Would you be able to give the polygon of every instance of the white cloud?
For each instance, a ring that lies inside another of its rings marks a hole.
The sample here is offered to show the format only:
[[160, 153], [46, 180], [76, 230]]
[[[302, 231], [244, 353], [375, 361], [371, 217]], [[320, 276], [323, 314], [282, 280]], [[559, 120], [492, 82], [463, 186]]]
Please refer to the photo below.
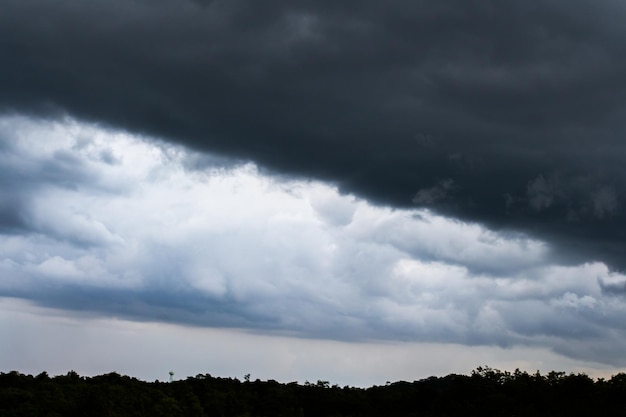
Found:
[[[0, 236], [0, 295], [19, 297], [70, 311], [88, 311], [92, 314], [213, 327], [237, 327], [257, 331], [363, 343], [367, 340], [480, 345], [523, 346], [529, 349], [555, 349], [572, 356], [578, 342], [584, 359], [617, 364], [624, 360], [612, 346], [626, 341], [626, 336], [617, 336], [626, 304], [614, 291], [626, 278], [600, 263], [566, 266], [551, 263], [547, 244], [525, 236], [500, 233], [423, 210], [395, 210], [373, 206], [321, 182], [279, 179], [260, 174], [254, 164], [228, 164], [222, 159], [206, 159], [182, 148], [74, 122], [37, 122], [22, 118], [3, 118], [0, 123], [4, 146], [0, 150], [5, 172], [20, 171], [30, 184], [19, 195], [27, 202], [22, 213], [26, 224], [20, 232]], [[591, 349], [584, 343], [594, 336], [598, 349]]]

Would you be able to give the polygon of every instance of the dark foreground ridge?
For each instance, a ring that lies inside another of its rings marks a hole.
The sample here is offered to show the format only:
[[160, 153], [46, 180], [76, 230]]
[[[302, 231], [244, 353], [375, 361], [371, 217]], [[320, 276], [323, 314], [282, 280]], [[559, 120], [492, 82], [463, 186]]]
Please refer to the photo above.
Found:
[[213, 377], [207, 374], [172, 382], [147, 382], [114, 373], [93, 377], [82, 377], [72, 371], [65, 375], [50, 377], [45, 372], [37, 376], [25, 375], [16, 372], [0, 373], [0, 417], [41, 416], [165, 416], [169, 417], [218, 416], [268, 416], [312, 417], [337, 416], [551, 416], [626, 415], [626, 374], [620, 373], [607, 380], [603, 379], [594, 380], [584, 374], [568, 374], [557, 372], [529, 374], [518, 370], [512, 373], [480, 367], [469, 376], [452, 374], [444, 377], [434, 377], [412, 382], [398, 382], [364, 388], [331, 386], [327, 381], [303, 384], [256, 380]]

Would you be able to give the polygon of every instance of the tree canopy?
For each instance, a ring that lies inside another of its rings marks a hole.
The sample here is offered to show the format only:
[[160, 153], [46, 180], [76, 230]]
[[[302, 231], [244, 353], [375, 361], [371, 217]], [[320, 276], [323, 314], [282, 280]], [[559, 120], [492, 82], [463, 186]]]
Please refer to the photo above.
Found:
[[7, 417], [38, 416], [84, 416], [123, 417], [127, 416], [208, 417], [284, 417], [452, 416], [527, 416], [626, 415], [626, 374], [620, 373], [608, 379], [594, 380], [585, 374], [556, 372], [530, 374], [519, 370], [512, 372], [502, 371], [488, 367], [479, 367], [469, 375], [452, 374], [442, 377], [432, 377], [411, 382], [401, 381], [367, 388], [341, 387], [322, 380], [315, 383], [282, 383], [272, 380], [251, 380], [247, 374], [245, 379], [214, 377], [206, 373], [173, 382], [147, 382], [113, 372], [95, 377], [82, 377], [72, 370], [66, 374], [52, 377], [44, 372], [36, 376], [22, 374], [18, 372], [0, 373], [0, 415]]

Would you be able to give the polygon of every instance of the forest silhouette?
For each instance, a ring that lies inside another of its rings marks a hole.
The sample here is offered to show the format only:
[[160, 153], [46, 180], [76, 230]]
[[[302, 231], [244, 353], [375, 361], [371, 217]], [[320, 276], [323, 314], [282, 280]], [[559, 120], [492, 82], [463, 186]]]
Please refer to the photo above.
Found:
[[593, 379], [585, 374], [555, 372], [530, 374], [519, 370], [509, 372], [480, 366], [469, 375], [452, 374], [442, 377], [432, 377], [411, 382], [402, 381], [364, 388], [331, 386], [329, 381], [282, 383], [272, 380], [251, 380], [247, 374], [244, 379], [215, 377], [205, 374], [171, 382], [145, 382], [132, 377], [111, 373], [93, 377], [83, 377], [72, 371], [62, 375], [51, 377], [45, 372], [35, 376], [22, 374], [18, 372], [0, 373], [0, 417], [40, 416], [88, 416], [119, 417], [124, 416], [213, 417], [275, 417], [460, 416], [543, 416], [626, 415], [626, 374], [620, 373], [608, 379]]

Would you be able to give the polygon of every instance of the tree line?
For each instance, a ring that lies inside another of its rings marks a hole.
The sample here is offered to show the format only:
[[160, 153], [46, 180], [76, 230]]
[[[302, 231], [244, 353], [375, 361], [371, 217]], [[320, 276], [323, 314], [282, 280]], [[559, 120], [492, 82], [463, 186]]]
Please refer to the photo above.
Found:
[[155, 416], [180, 417], [356, 417], [383, 416], [396, 417], [423, 416], [539, 416], [626, 415], [626, 374], [620, 373], [608, 379], [593, 379], [585, 374], [556, 372], [530, 374], [519, 370], [509, 372], [480, 366], [469, 375], [452, 374], [442, 377], [432, 377], [411, 382], [402, 381], [364, 388], [331, 386], [327, 380], [314, 383], [282, 383], [272, 380], [251, 380], [247, 374], [244, 379], [215, 377], [203, 374], [172, 382], [148, 382], [114, 373], [91, 377], [83, 377], [72, 371], [64, 375], [51, 377], [45, 372], [35, 376], [22, 374], [15, 371], [0, 374], [0, 416], [7, 417], [35, 416], [40, 417], [92, 416], [97, 417]]

